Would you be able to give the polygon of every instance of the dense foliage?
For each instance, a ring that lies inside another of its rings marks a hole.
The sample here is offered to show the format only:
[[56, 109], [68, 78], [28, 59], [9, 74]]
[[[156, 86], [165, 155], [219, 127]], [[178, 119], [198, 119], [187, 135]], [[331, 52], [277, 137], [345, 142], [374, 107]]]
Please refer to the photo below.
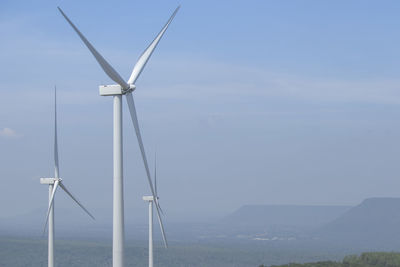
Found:
[[[400, 253], [380, 252], [370, 252], [368, 253], [363, 253], [359, 256], [355, 255], [347, 256], [344, 258], [342, 262], [327, 261], [323, 261], [312, 263], [307, 263], [301, 264], [293, 263], [282, 265], [277, 266], [275, 265], [271, 267], [400, 267]], [[265, 267], [267, 266], [261, 265], [259, 267]]]

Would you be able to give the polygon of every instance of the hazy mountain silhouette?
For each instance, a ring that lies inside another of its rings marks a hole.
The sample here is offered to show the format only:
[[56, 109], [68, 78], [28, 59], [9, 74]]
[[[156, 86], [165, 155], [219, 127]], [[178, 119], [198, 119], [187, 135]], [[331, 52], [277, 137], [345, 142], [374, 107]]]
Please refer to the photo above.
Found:
[[357, 241], [380, 242], [383, 244], [387, 244], [395, 242], [400, 244], [400, 231], [400, 198], [370, 198], [365, 200], [357, 206], [352, 208], [336, 219], [329, 223], [322, 226], [318, 232], [322, 237], [338, 239], [349, 241]]
[[[354, 247], [400, 249], [400, 198], [370, 198], [365, 200], [360, 204], [354, 207], [348, 206], [313, 206], [291, 205], [245, 205], [225, 217], [221, 220], [208, 223], [170, 223], [166, 221], [169, 237], [176, 240], [197, 240], [222, 239], [227, 238], [231, 239], [250, 240], [257, 238], [268, 240], [307, 240], [329, 242], [342, 245], [354, 245]], [[57, 235], [103, 236], [110, 237], [111, 233], [111, 220], [102, 219], [93, 221], [77, 207], [70, 210], [57, 209], [56, 216]], [[46, 210], [42, 209], [0, 220], [0, 234], [16, 232], [22, 235], [29, 234], [41, 235], [43, 229]], [[147, 222], [145, 223], [127, 224], [127, 230], [134, 239], [147, 238]]]
[[236, 225], [242, 225], [257, 226], [261, 225], [266, 226], [272, 226], [279, 225], [283, 226], [287, 225], [294, 226], [318, 226], [322, 224], [327, 223], [337, 218], [347, 212], [352, 206], [315, 206], [293, 205], [245, 205], [240, 208], [231, 214], [225, 217], [222, 221], [228, 223]]

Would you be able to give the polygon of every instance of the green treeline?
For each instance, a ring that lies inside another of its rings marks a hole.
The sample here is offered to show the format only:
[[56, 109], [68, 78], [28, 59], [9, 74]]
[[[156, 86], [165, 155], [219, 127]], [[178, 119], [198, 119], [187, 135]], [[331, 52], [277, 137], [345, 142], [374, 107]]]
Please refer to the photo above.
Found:
[[[368, 253], [364, 253], [359, 256], [355, 255], [347, 256], [344, 258], [342, 262], [326, 261], [311, 263], [299, 264], [293, 263], [282, 265], [277, 266], [275, 265], [271, 267], [400, 267], [400, 253], [382, 252], [370, 252]], [[261, 265], [258, 267], [266, 267], [268, 266]]]

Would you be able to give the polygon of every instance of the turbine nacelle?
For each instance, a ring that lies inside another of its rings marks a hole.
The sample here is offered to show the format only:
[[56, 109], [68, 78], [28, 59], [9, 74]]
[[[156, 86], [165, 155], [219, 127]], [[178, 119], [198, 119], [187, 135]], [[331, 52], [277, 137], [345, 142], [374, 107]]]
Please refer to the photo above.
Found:
[[101, 96], [107, 96], [120, 95], [124, 95], [128, 93], [133, 92], [136, 88], [137, 87], [133, 84], [129, 84], [129, 88], [127, 89], [122, 88], [122, 86], [117, 84], [113, 84], [115, 85], [103, 85], [99, 86], [99, 92]]
[[[151, 202], [149, 201], [154, 201], [154, 197], [152, 196], [143, 196], [143, 200], [146, 201]], [[160, 197], [156, 197], [158, 201], [159, 198]]]
[[56, 180], [57, 181], [61, 182], [63, 180], [60, 178], [40, 178], [40, 183], [43, 184], [55, 184]]

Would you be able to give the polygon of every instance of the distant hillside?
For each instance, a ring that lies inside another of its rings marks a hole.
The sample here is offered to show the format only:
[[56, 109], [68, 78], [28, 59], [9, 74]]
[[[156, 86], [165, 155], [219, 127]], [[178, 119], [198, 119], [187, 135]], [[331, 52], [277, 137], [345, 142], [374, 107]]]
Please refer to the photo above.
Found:
[[375, 244], [379, 243], [385, 245], [397, 243], [400, 245], [400, 198], [370, 198], [365, 200], [359, 205], [347, 211], [343, 215], [322, 227], [319, 232], [321, 236], [349, 241], [369, 242]]
[[[368, 253], [363, 253], [359, 256], [355, 255], [350, 256], [346, 256], [342, 262], [326, 261], [317, 262], [313, 263], [309, 263], [299, 264], [293, 263], [282, 265], [277, 266], [273, 265], [272, 267], [384, 267], [382, 266], [389, 267], [400, 267], [400, 253], [380, 252], [370, 252]], [[260, 265], [260, 267], [266, 267], [268, 266]]]
[[327, 223], [337, 218], [347, 212], [352, 206], [313, 206], [291, 205], [245, 205], [223, 219], [223, 222], [236, 225], [261, 226], [259, 225], [268, 226], [315, 226]]

